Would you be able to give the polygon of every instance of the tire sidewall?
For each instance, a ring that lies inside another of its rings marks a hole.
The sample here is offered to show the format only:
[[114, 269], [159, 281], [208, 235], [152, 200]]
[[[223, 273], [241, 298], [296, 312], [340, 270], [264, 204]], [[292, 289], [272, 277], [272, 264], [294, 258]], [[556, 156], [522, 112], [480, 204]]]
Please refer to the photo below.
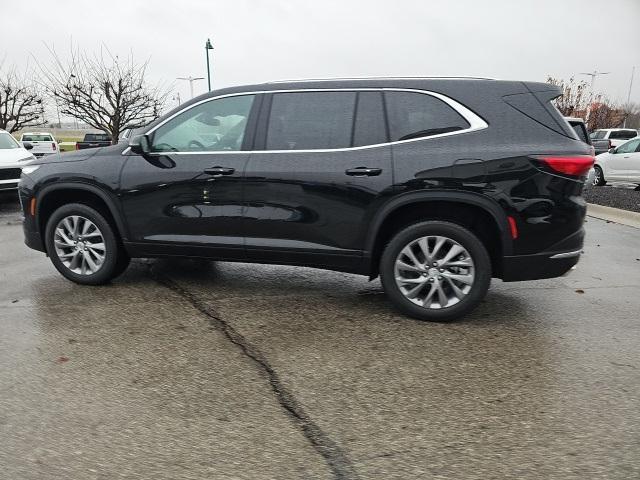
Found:
[[[426, 221], [409, 226], [395, 235], [387, 245], [383, 253], [380, 264], [381, 281], [386, 293], [395, 306], [402, 312], [416, 319], [440, 322], [445, 322], [457, 319], [473, 310], [482, 300], [485, 296], [490, 284], [492, 275], [490, 258], [482, 242], [472, 233], [464, 227], [450, 222], [440, 221]], [[463, 300], [453, 306], [442, 309], [427, 309], [415, 304], [406, 298], [397, 286], [395, 279], [395, 261], [401, 250], [412, 241], [420, 237], [436, 235], [444, 236], [456, 241], [468, 251], [473, 260], [475, 273], [474, 284], [471, 290]]]
[[[45, 242], [47, 253], [56, 269], [66, 278], [76, 283], [90, 285], [98, 285], [106, 283], [113, 277], [118, 265], [119, 247], [113, 228], [105, 218], [96, 210], [84, 204], [68, 204], [56, 209], [47, 222], [45, 232]], [[90, 275], [81, 275], [73, 272], [64, 265], [59, 258], [56, 252], [54, 244], [54, 236], [55, 228], [62, 219], [71, 215], [78, 215], [87, 218], [97, 226], [103, 237], [106, 250], [104, 263], [98, 271]]]
[[594, 186], [602, 186], [606, 184], [606, 180], [604, 179], [604, 175], [603, 170], [599, 165], [595, 165], [597, 166], [594, 166], [595, 173], [595, 177], [593, 183]]

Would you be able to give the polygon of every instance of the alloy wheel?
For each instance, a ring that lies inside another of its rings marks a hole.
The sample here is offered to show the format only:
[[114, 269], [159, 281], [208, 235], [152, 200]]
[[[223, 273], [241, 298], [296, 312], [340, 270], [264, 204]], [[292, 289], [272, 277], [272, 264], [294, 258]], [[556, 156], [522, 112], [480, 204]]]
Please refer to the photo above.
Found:
[[85, 217], [77, 215], [70, 215], [60, 220], [55, 228], [54, 237], [55, 252], [62, 264], [72, 272], [81, 275], [92, 275], [101, 269], [106, 257], [106, 249], [103, 235], [95, 223]]
[[441, 309], [453, 306], [463, 300], [469, 293], [473, 287], [475, 276], [474, 262], [467, 249], [453, 239], [443, 236], [425, 236], [412, 241], [401, 250], [396, 259], [394, 267], [394, 274], [397, 287], [408, 300], [426, 309]]

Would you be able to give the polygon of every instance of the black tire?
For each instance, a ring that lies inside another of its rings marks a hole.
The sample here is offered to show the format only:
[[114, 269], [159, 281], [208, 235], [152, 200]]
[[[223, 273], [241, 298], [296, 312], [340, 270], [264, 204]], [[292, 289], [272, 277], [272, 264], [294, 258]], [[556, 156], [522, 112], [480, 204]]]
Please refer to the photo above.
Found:
[[[472, 311], [484, 298], [490, 285], [492, 275], [490, 258], [484, 245], [471, 231], [457, 224], [444, 221], [427, 221], [411, 225], [395, 235], [387, 245], [383, 253], [380, 263], [381, 282], [388, 297], [396, 308], [401, 312], [416, 319], [437, 322], [449, 322], [460, 318]], [[428, 308], [415, 304], [405, 296], [397, 285], [395, 278], [395, 263], [402, 250], [413, 241], [426, 236], [438, 236], [447, 237], [466, 249], [473, 262], [475, 272], [473, 282], [466, 296], [453, 305], [443, 308]]]
[[[55, 268], [66, 278], [76, 283], [84, 285], [99, 285], [107, 283], [125, 270], [129, 263], [129, 258], [122, 247], [115, 230], [99, 211], [84, 204], [75, 203], [65, 205], [55, 210], [47, 222], [45, 232], [45, 243], [47, 252]], [[94, 273], [84, 274], [74, 272], [64, 264], [57, 252], [54, 242], [56, 228], [63, 219], [73, 215], [81, 216], [95, 224], [103, 238], [105, 250], [103, 263]]]
[[603, 171], [602, 170], [600, 166], [596, 165], [594, 168], [595, 173], [593, 182], [592, 182], [594, 186], [603, 186], [607, 183], [604, 177]]

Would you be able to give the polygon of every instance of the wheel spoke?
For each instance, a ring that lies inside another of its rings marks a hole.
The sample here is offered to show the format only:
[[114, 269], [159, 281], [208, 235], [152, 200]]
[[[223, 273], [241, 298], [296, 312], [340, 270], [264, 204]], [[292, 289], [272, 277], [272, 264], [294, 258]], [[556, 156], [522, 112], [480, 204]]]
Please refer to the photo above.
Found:
[[447, 306], [448, 302], [448, 298], [442, 287], [442, 283], [438, 282], [436, 286], [437, 291], [438, 295], [438, 300], [441, 308], [445, 308]]
[[90, 272], [88, 273], [92, 273], [98, 270], [98, 266], [91, 257], [91, 256], [88, 251], [84, 251], [82, 252], [84, 259], [84, 260], [89, 268]]
[[445, 277], [455, 296], [460, 300], [466, 295], [456, 284], [456, 283], [452, 281], [449, 277]]
[[457, 256], [461, 253], [465, 251], [463, 247], [462, 247], [458, 244], [453, 244], [447, 253], [443, 258], [441, 261], [441, 263], [445, 264], [451, 260], [453, 258]]
[[424, 268], [410, 265], [400, 260], [399, 259], [396, 263], [396, 267], [397, 266], [399, 270], [413, 271], [420, 272], [425, 272]]
[[396, 277], [396, 281], [406, 284], [411, 284], [424, 283], [428, 280], [424, 277], [412, 278]]
[[416, 257], [409, 245], [402, 250], [402, 254], [403, 254], [408, 257], [415, 266], [420, 266], [421, 264]]
[[445, 237], [436, 237], [436, 243], [433, 250], [430, 255], [430, 260], [428, 261], [432, 261], [436, 259], [436, 255], [437, 255], [441, 248], [447, 240]]
[[104, 243], [97, 243], [93, 244], [87, 244], [88, 247], [92, 249], [97, 250], [105, 251], [105, 247]]
[[415, 298], [423, 288], [425, 282], [421, 282], [420, 284], [413, 288], [407, 291], [405, 294], [408, 298]]
[[473, 275], [469, 274], [455, 274], [447, 272], [443, 272], [442, 275], [450, 280], [454, 280], [458, 282], [463, 283], [466, 285], [470, 285], [473, 284]]
[[[430, 289], [428, 293], [422, 302], [422, 305], [428, 308], [430, 308], [431, 302], [435, 293], [437, 292], [437, 289], [435, 283], [431, 283], [430, 285]], [[428, 305], [426, 304], [429, 303]]]

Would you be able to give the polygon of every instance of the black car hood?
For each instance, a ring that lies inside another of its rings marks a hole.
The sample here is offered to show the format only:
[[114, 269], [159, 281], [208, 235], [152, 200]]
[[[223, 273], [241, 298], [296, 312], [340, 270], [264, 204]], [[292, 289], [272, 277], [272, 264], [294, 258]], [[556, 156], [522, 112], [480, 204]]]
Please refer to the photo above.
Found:
[[95, 156], [110, 155], [122, 153], [126, 148], [129, 145], [125, 143], [120, 143], [112, 146], [65, 152], [59, 153], [38, 158], [30, 163], [30, 165], [36, 165], [53, 163], [74, 162], [87, 160]]

